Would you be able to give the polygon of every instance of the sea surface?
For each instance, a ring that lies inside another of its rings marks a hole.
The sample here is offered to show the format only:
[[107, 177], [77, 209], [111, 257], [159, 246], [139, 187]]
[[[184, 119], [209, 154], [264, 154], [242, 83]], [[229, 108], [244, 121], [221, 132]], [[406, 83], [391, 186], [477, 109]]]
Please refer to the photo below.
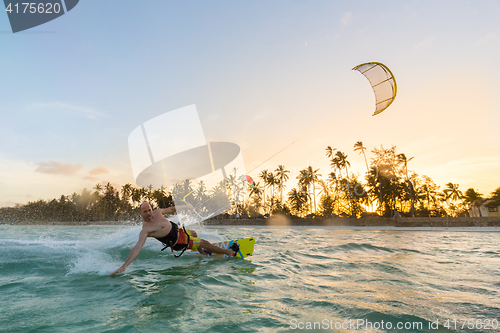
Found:
[[160, 252], [162, 245], [154, 239], [149, 239], [136, 260], [122, 273], [112, 277], [108, 274], [122, 265], [137, 240], [141, 226], [19, 226], [0, 225], [0, 332], [352, 332], [500, 332], [500, 231], [416, 230], [380, 230], [364, 229], [240, 227], [224, 228], [199, 226], [195, 228], [206, 240], [217, 241], [248, 237], [257, 238], [254, 255], [245, 259], [204, 257], [188, 254], [176, 259], [169, 251]]

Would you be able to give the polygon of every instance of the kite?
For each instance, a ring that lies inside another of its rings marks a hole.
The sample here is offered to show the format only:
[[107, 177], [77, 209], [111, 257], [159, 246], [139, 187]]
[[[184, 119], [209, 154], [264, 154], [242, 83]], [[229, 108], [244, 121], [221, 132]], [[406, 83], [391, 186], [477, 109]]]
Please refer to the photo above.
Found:
[[239, 179], [241, 179], [242, 181], [246, 181], [251, 185], [249, 186], [254, 186], [254, 184], [255, 184], [253, 180], [250, 176], [246, 175], [243, 175], [238, 178]]
[[371, 84], [376, 97], [376, 108], [373, 116], [380, 113], [389, 107], [396, 97], [397, 87], [394, 76], [387, 66], [381, 63], [375, 62], [370, 62], [361, 64], [353, 68], [353, 70], [357, 70], [367, 78]]

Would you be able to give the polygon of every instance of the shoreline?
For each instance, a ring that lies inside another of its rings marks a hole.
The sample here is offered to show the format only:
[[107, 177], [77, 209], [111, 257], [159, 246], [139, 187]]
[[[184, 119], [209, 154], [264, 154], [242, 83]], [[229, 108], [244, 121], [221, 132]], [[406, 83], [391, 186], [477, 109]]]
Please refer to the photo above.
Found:
[[[402, 228], [492, 228], [500, 227], [500, 217], [444, 217], [388, 218], [378, 217], [356, 218], [291, 218], [283, 216], [275, 216], [270, 218], [256, 219], [221, 219], [205, 220], [202, 225], [209, 226], [244, 226], [248, 227], [257, 226], [284, 227], [378, 227], [390, 228], [392, 230]], [[55, 226], [59, 225], [64, 226], [128, 226], [141, 225], [140, 220], [134, 221], [82, 221], [64, 222], [54, 221], [50, 222], [44, 221], [24, 221], [12, 223], [4, 221], [0, 222], [0, 225], [42, 225]]]

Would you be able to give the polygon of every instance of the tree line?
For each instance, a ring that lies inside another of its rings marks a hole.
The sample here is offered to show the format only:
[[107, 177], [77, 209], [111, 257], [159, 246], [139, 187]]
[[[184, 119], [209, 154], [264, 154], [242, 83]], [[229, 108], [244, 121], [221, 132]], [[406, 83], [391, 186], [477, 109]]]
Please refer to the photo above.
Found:
[[62, 195], [59, 199], [33, 201], [23, 205], [0, 208], [0, 221], [8, 222], [25, 221], [90, 221], [137, 220], [139, 207], [143, 201], [150, 202], [154, 208], [165, 208], [174, 205], [174, 199], [189, 196], [189, 201], [200, 211], [215, 204], [223, 214], [212, 218], [243, 217], [261, 217], [276, 214], [285, 214], [300, 217], [334, 217], [339, 216], [360, 217], [370, 215], [391, 217], [397, 212], [409, 217], [468, 216], [470, 207], [479, 207], [486, 201], [492, 205], [500, 205], [500, 186], [488, 198], [471, 187], [462, 193], [458, 184], [448, 182], [442, 190], [429, 176], [421, 176], [408, 167], [413, 158], [397, 152], [395, 145], [387, 149], [382, 146], [371, 149], [372, 155], [368, 163], [364, 144], [360, 140], [354, 144], [353, 151], [363, 156], [367, 171], [362, 175], [351, 172], [348, 154], [330, 146], [325, 148], [325, 155], [330, 162], [330, 173], [322, 176], [313, 166], [307, 166], [296, 175], [296, 187], [287, 190], [291, 172], [279, 164], [275, 170], [263, 169], [252, 183], [241, 181], [237, 169], [225, 180], [212, 189], [207, 189], [204, 183], [188, 179], [174, 186], [171, 193], [164, 188], [155, 189], [151, 186], [143, 189], [126, 183], [119, 190], [109, 183], [105, 185], [97, 184], [92, 190], [84, 189], [80, 194]]

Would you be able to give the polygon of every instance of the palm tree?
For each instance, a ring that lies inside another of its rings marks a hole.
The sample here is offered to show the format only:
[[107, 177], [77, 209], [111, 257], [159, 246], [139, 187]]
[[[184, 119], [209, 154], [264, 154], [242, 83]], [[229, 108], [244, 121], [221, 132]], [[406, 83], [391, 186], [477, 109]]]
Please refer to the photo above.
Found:
[[[446, 187], [443, 191], [444, 200], [447, 202], [448, 206], [455, 216], [457, 208], [455, 202], [460, 199], [463, 199], [463, 194], [459, 189], [459, 184], [454, 184], [450, 182], [445, 185]], [[449, 201], [451, 198], [451, 204]]]
[[334, 198], [332, 194], [333, 186], [332, 186], [334, 182], [329, 177], [328, 181], [320, 180], [318, 181], [321, 187], [321, 191], [317, 194], [320, 195], [319, 204], [320, 210], [319, 214], [323, 217], [327, 217], [331, 216], [334, 212], [335, 208], [335, 202]]
[[276, 174], [276, 176], [279, 180], [278, 184], [278, 188], [280, 191], [280, 204], [283, 205], [283, 190], [284, 190], [286, 186], [284, 184], [289, 178], [290, 177], [286, 174], [291, 172], [290, 171], [285, 169], [284, 165], [279, 165], [277, 169], [275, 170]]
[[[302, 188], [306, 188], [308, 193], [309, 193], [309, 188], [310, 182], [311, 180], [307, 169], [303, 169], [299, 171], [299, 175], [295, 178], [298, 179], [298, 186]], [[294, 195], [298, 193], [299, 192], [294, 192]]]
[[228, 197], [226, 188], [227, 186], [225, 180], [221, 180], [214, 186], [210, 189], [209, 194], [209, 199], [205, 203], [204, 208], [212, 212], [216, 212], [220, 213], [231, 209], [231, 203]]
[[[338, 177], [337, 177], [335, 172], [334, 171], [330, 173], [329, 174], [327, 179], [332, 185], [335, 184], [335, 199], [334, 204], [338, 202], [339, 197], [338, 184]], [[337, 215], [341, 214], [340, 213], [337, 208]], [[335, 209], [335, 204], [334, 207]]]
[[166, 208], [172, 205], [171, 198], [165, 191], [166, 187], [162, 185], [159, 189], [155, 189], [152, 194], [153, 199], [156, 201], [157, 207], [162, 208]]
[[342, 187], [345, 189], [345, 197], [346, 197], [351, 216], [356, 216], [360, 214], [363, 210], [361, 206], [360, 201], [364, 203], [369, 202], [365, 191], [363, 187], [355, 175], [351, 175], [350, 179], [345, 178], [341, 180]]
[[238, 213], [238, 206], [240, 203], [240, 197], [242, 189], [240, 187], [239, 181], [236, 177], [236, 172], [232, 175], [230, 175], [225, 179], [226, 183], [226, 187], [229, 191], [230, 195], [233, 199], [233, 204], [235, 208], [235, 212]]
[[476, 192], [473, 188], [469, 188], [465, 193], [464, 197], [465, 199], [465, 203], [477, 208], [479, 212], [479, 216], [482, 217], [481, 208], [482, 203], [483, 205], [484, 199], [482, 193]]
[[132, 188], [132, 185], [130, 183], [126, 183], [126, 184], [122, 186], [121, 190], [122, 198], [127, 198], [127, 200], [130, 196]]
[[308, 194], [306, 189], [305, 186], [302, 186], [300, 191], [295, 188], [293, 188], [288, 194], [288, 201], [290, 202], [290, 206], [293, 211], [298, 215], [301, 215], [304, 210], [308, 200]]
[[259, 214], [259, 212], [261, 205], [261, 196], [263, 192], [263, 188], [259, 185], [261, 184], [257, 182], [250, 185], [249, 199], [253, 197], [253, 205], [256, 214]]
[[452, 201], [456, 201], [463, 198], [463, 194], [459, 189], [459, 184], [454, 184], [450, 182], [445, 185], [446, 187], [443, 191], [443, 192], [445, 195], [446, 200], [451, 199]]
[[[102, 184], [98, 183], [94, 186], [95, 191], [93, 194], [95, 202], [96, 202], [95, 208], [95, 212], [96, 214], [95, 218], [96, 220], [100, 219], [98, 217], [101, 209], [100, 208], [101, 205], [100, 204], [102, 196], [101, 191], [102, 193], [103, 189]], [[101, 220], [103, 220], [103, 218], [101, 215]]]
[[129, 183], [127, 183], [121, 187], [121, 209], [124, 213], [125, 212], [129, 211], [131, 207], [130, 203], [130, 199], [132, 192], [133, 186]]
[[[366, 156], [365, 151], [368, 148], [364, 147], [364, 146], [362, 141], [359, 141], [354, 144], [354, 151], [359, 151], [359, 154], [363, 154], [365, 162], [365, 164], [367, 168], [367, 174], [371, 173], [370, 172], [370, 169], [368, 165]], [[368, 195], [364, 197], [364, 202], [365, 204], [369, 203], [371, 206], [373, 212], [373, 202], [370, 197]]]
[[141, 202], [141, 203], [145, 201], [150, 202], [150, 200], [148, 196], [148, 191], [143, 187], [142, 187], [138, 189], [139, 195]]
[[132, 200], [135, 205], [136, 206], [140, 204], [142, 200], [142, 189], [140, 188], [132, 188], [131, 193], [131, 198]]
[[265, 207], [266, 198], [266, 195], [265, 188], [268, 187], [268, 183], [269, 173], [267, 169], [263, 170], [262, 170], [259, 176], [262, 180], [264, 184], [263, 203]]
[[[301, 185], [306, 187], [309, 194], [310, 192], [310, 186], [312, 185], [313, 189], [314, 207], [314, 213], [316, 213], [316, 204], [315, 187], [315, 183], [318, 181], [321, 174], [318, 173], [319, 169], [313, 170], [312, 165], [307, 168], [299, 171], [300, 172], [298, 176], [297, 175], [297, 179], [299, 179], [299, 186]], [[311, 214], [312, 212], [312, 207], [311, 208]], [[311, 201], [311, 206], [312, 206], [312, 202]]]
[[326, 151], [326, 156], [330, 159], [332, 159], [336, 150], [338, 149], [334, 148], [330, 147], [332, 146], [327, 146]]
[[[340, 151], [337, 151], [335, 155], [331, 161], [331, 165], [334, 170], [338, 170], [339, 174], [338, 181], [340, 183], [341, 187], [345, 194], [348, 198], [348, 200], [352, 200], [352, 195], [350, 192], [350, 187], [348, 167], [350, 167], [350, 163], [347, 159], [347, 155]], [[342, 178], [342, 172], [345, 168], [346, 174], [346, 178]]]
[[111, 183], [108, 182], [105, 186], [105, 190], [104, 196], [102, 199], [103, 204], [105, 208], [105, 214], [104, 214], [107, 219], [112, 219], [116, 218], [116, 214], [119, 208], [120, 204], [119, 192], [113, 187]]
[[413, 185], [408, 177], [408, 171], [407, 166], [408, 162], [412, 160], [414, 157], [407, 159], [406, 155], [403, 153], [397, 155], [397, 157], [400, 163], [403, 163], [405, 170], [406, 180], [409, 186], [411, 199], [411, 211], [412, 217], [415, 217], [414, 200], [414, 192]]
[[195, 199], [198, 204], [203, 204], [208, 198], [206, 186], [204, 181], [202, 179], [200, 182], [199, 180], [198, 186], [195, 192]]
[[389, 188], [391, 182], [389, 178], [382, 175], [377, 167], [378, 166], [372, 166], [369, 171], [366, 177], [368, 190], [368, 193], [371, 197], [371, 202], [378, 201], [378, 206], [377, 210], [383, 215], [385, 216], [389, 213], [390, 209], [389, 200]]
[[314, 207], [314, 213], [316, 214], [317, 207], [316, 206], [316, 196], [315, 192], [316, 184], [319, 180], [319, 176], [320, 178], [322, 175], [318, 173], [319, 169], [313, 170], [312, 166], [310, 166], [307, 168], [311, 178], [311, 182], [313, 189]]
[[192, 179], [188, 178], [187, 178], [183, 180], [181, 184], [181, 187], [184, 193], [184, 195], [186, 195], [191, 192], [193, 191], [192, 183]]
[[99, 183], [97, 183], [94, 187], [95, 190], [94, 195], [98, 197], [100, 197], [101, 193], [101, 192], [103, 189], [102, 185]]
[[360, 151], [359, 155], [360, 154], [363, 154], [365, 162], [367, 168], [367, 172], [369, 172], [369, 169], [366, 157], [365, 151], [367, 148], [363, 146], [363, 142], [361, 141], [359, 141], [354, 144], [354, 151]]
[[423, 195], [426, 199], [427, 203], [427, 207], [429, 212], [429, 218], [431, 215], [431, 209], [430, 202], [432, 201], [435, 207], [438, 200], [438, 187], [429, 176], [423, 176], [423, 183], [419, 192], [423, 193]]
[[268, 175], [267, 183], [268, 185], [271, 189], [271, 198], [270, 209], [270, 213], [273, 211], [274, 207], [274, 200], [275, 190], [275, 186], [279, 184], [279, 180], [274, 174], [270, 172]]
[[325, 194], [330, 195], [331, 193], [332, 188], [331, 185], [327, 184], [329, 183], [323, 180], [321, 178], [318, 182], [321, 188], [320, 192], [317, 194], [320, 195], [321, 193]]
[[262, 186], [261, 188], [260, 183], [257, 182], [251, 185], [250, 184], [250, 189], [249, 196], [259, 196], [263, 193]]
[[492, 192], [489, 201], [490, 199], [491, 204], [496, 205], [500, 205], [500, 187], [494, 191]]
[[332, 160], [332, 165], [334, 165], [339, 171], [343, 169], [345, 169], [347, 178], [349, 177], [348, 171], [348, 167], [350, 167], [350, 163], [347, 159], [347, 155], [340, 151], [337, 151], [334, 158]]

